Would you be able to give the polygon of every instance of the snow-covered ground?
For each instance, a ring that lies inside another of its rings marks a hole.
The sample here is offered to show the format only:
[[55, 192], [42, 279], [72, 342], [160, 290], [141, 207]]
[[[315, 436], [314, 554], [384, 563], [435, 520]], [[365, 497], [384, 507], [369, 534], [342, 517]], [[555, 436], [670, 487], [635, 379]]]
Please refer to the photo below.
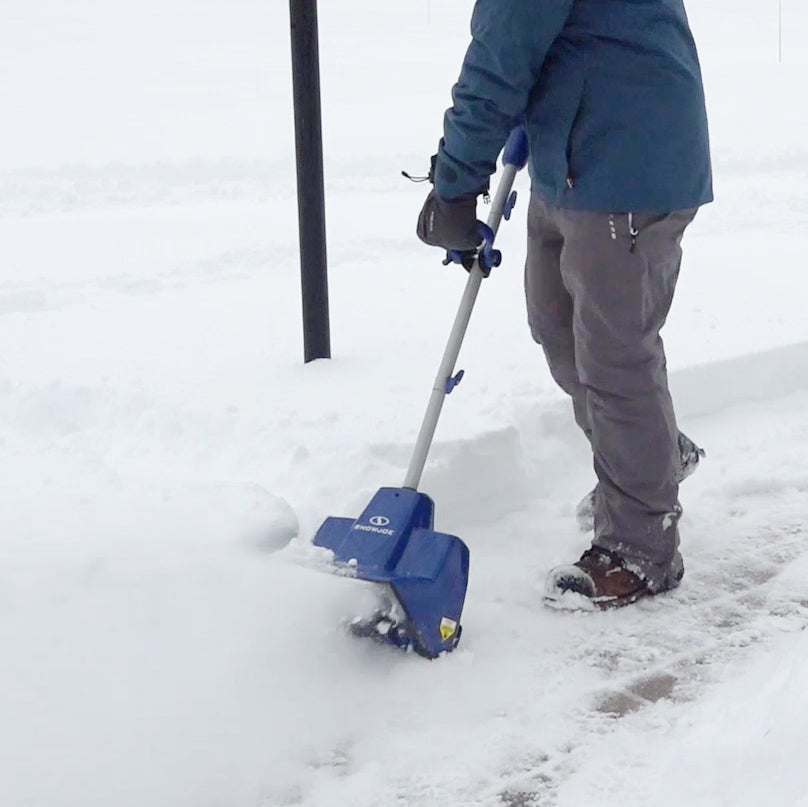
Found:
[[[471, 547], [472, 568], [461, 645], [435, 663], [346, 638], [338, 619], [367, 604], [365, 586], [305, 568], [283, 544], [295, 534], [305, 543], [327, 515], [357, 516], [379, 486], [400, 484], [465, 277], [415, 240], [413, 225], [425, 191], [399, 174], [425, 170], [468, 38], [469, 0], [320, 3], [333, 360], [302, 365], [288, 4], [253, 0], [31, 0], [4, 6], [0, 28], [0, 728], [0, 804], [4, 807], [427, 807], [716, 806], [808, 805], [804, 752], [808, 718], [808, 319], [805, 315], [808, 200], [808, 116], [804, 103], [808, 12], [800, 0], [692, 0], [687, 5], [703, 61], [712, 130], [717, 198], [689, 229], [679, 293], [665, 335], [681, 427], [708, 450], [702, 469], [683, 486], [685, 578], [678, 592], [618, 612], [575, 616], [543, 609], [539, 592], [549, 567], [576, 558], [587, 542], [574, 525], [573, 505], [594, 481], [587, 450], [524, 322], [521, 282], [527, 177], [518, 177], [522, 203], [499, 236], [505, 264], [484, 284], [460, 361], [467, 378], [447, 402], [421, 488], [436, 500], [436, 528], [460, 535]], [[782, 62], [778, 46], [778, 7], [783, 6]]]

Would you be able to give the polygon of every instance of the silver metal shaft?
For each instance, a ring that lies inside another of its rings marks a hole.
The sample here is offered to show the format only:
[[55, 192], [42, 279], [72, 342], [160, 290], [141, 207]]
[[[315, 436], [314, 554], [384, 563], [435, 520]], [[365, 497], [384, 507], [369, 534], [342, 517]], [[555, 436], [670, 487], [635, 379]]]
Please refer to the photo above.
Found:
[[[484, 276], [476, 259], [467, 281], [442, 360], [438, 371], [403, 486], [414, 490], [418, 487], [432, 442], [437, 424], [447, 392], [447, 382], [453, 375], [454, 369], [481, 283]], [[503, 169], [502, 175], [492, 202], [487, 224], [496, 235], [502, 219], [504, 207], [508, 199], [518, 169], [512, 165], [506, 165]]]

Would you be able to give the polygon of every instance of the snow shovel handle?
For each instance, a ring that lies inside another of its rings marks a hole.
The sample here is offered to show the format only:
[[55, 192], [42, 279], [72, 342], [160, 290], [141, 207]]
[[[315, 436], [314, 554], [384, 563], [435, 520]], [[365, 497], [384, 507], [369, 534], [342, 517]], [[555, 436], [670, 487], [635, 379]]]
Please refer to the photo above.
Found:
[[502, 256], [500, 251], [493, 248], [493, 244], [495, 235], [488, 225], [478, 220], [477, 225], [477, 233], [481, 240], [480, 245], [474, 250], [465, 251], [459, 250], [448, 250], [442, 264], [458, 263], [470, 270], [474, 264], [474, 260], [478, 261], [485, 277], [489, 275], [491, 269], [500, 265]]
[[[492, 205], [488, 223], [477, 222], [481, 243], [475, 256], [473, 251], [468, 252], [453, 250], [448, 250], [444, 264], [459, 263], [469, 269], [474, 260], [478, 261], [484, 277], [488, 276], [491, 269], [501, 264], [501, 251], [493, 249], [493, 243], [502, 218], [508, 219], [516, 201], [516, 192], [510, 193], [513, 180], [506, 184], [504, 176]], [[503, 165], [513, 167], [516, 173], [525, 166], [528, 158], [528, 145], [524, 127], [517, 127], [512, 130], [503, 149]]]
[[[470, 271], [468, 278], [433, 388], [404, 482], [403, 487], [417, 491], [445, 397], [459, 381], [459, 377], [451, 378], [482, 280], [488, 273], [490, 266], [486, 268], [480, 266], [479, 250]], [[503, 151], [504, 169], [492, 202], [486, 226], [490, 229], [490, 237], [486, 234], [482, 250], [487, 254], [498, 253], [493, 247], [493, 242], [503, 217], [508, 219], [514, 204], [516, 193], [511, 191], [516, 174], [527, 162], [528, 149], [525, 131], [521, 126], [511, 132]]]

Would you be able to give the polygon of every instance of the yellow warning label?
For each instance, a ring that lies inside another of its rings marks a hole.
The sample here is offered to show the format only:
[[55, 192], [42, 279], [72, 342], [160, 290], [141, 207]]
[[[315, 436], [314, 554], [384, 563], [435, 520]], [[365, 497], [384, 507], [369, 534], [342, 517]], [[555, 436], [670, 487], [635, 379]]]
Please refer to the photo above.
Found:
[[439, 632], [443, 641], [446, 641], [454, 635], [457, 629], [457, 622], [447, 617], [443, 617], [439, 624]]

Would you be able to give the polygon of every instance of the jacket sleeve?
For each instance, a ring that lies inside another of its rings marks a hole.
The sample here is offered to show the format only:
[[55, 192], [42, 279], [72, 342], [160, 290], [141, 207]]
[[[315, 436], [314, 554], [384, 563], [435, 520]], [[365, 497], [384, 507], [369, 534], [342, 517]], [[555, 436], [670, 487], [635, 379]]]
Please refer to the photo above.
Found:
[[537, 81], [548, 51], [568, 20], [574, 0], [476, 0], [471, 23], [472, 41], [466, 53], [459, 78], [452, 91], [453, 106], [444, 114], [444, 135], [439, 145], [435, 174], [435, 192], [444, 199], [456, 199], [476, 195], [487, 186], [489, 177], [496, 169], [496, 160], [512, 128], [524, 122], [529, 97]]

